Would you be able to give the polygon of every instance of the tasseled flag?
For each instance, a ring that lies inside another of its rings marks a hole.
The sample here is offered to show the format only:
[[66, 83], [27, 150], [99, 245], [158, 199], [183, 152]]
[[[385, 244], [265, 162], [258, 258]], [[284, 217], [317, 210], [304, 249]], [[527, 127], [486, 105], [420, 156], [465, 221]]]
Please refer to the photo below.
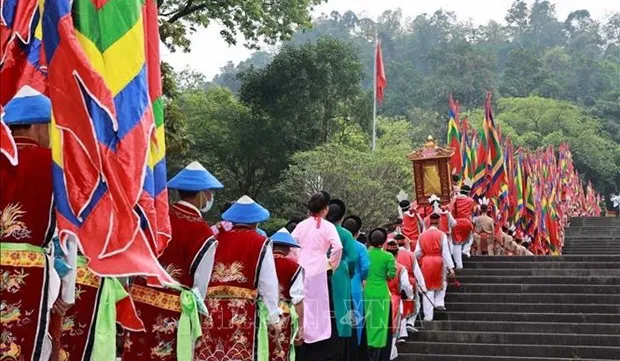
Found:
[[504, 183], [505, 185], [504, 158], [502, 152], [502, 146], [501, 141], [493, 115], [491, 100], [491, 93], [488, 91], [485, 103], [484, 131], [488, 145], [488, 152], [487, 165], [489, 177], [489, 185], [487, 191], [487, 196], [490, 197], [498, 196], [502, 190], [501, 188]]

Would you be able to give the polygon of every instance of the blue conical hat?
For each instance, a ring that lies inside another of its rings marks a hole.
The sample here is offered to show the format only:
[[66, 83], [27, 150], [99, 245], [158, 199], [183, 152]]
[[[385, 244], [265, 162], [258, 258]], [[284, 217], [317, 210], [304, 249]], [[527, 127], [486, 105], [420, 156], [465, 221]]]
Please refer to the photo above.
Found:
[[270, 238], [272, 241], [274, 245], [283, 245], [298, 248], [300, 247], [296, 240], [286, 228], [281, 228], [280, 230], [273, 234]]
[[223, 185], [206, 169], [198, 162], [194, 161], [185, 168], [176, 174], [167, 184], [168, 188], [177, 189], [187, 191], [199, 191], [223, 188]]
[[49, 98], [39, 92], [28, 86], [24, 86], [19, 91], [7, 104], [5, 108], [5, 115], [3, 119], [6, 125], [46, 124], [50, 122], [51, 118], [51, 103]]
[[231, 206], [227, 211], [222, 214], [222, 219], [231, 222], [239, 224], [253, 224], [263, 222], [270, 218], [270, 212], [262, 206], [254, 201], [248, 195], [244, 195]]

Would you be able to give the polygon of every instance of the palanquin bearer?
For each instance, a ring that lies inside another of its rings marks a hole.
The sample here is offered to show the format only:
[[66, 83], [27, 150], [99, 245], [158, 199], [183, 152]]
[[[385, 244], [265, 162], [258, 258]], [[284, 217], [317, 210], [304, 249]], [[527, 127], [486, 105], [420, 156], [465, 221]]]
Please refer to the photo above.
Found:
[[411, 245], [414, 249], [420, 235], [424, 229], [424, 220], [406, 197], [406, 195], [402, 190], [397, 196], [399, 203], [399, 214], [402, 220], [402, 226], [401, 233], [413, 243]]
[[437, 214], [441, 217], [437, 226], [439, 230], [445, 233], [447, 237], [450, 253], [452, 249], [452, 230], [456, 225], [457, 223], [450, 211], [441, 206], [440, 199], [437, 195], [433, 194], [428, 198], [428, 200], [431, 209], [425, 218], [425, 229], [428, 229], [431, 225], [431, 214]]
[[215, 257], [215, 264], [208, 290], [206, 301], [211, 315], [203, 320], [203, 336], [196, 349], [196, 360], [216, 361], [227, 360], [245, 361], [268, 360], [269, 355], [268, 344], [268, 327], [279, 322], [281, 311], [279, 307], [279, 288], [271, 240], [259, 234], [256, 230], [258, 224], [269, 219], [270, 215], [269, 211], [246, 195], [235, 202], [221, 217], [226, 221], [232, 222], [234, 228], [218, 235], [218, 250]]
[[433, 321], [434, 309], [445, 310], [445, 306], [444, 301], [447, 288], [447, 280], [446, 273], [453, 274], [454, 265], [448, 247], [448, 242], [446, 234], [439, 230], [440, 215], [437, 213], [430, 214], [430, 227], [421, 234], [415, 253], [420, 263], [420, 267], [423, 274], [427, 291], [423, 298], [424, 321]]
[[414, 292], [414, 297], [411, 299], [403, 300], [403, 316], [401, 320], [400, 334], [399, 337], [403, 339], [408, 337], [408, 332], [418, 332], [414, 325], [421, 306], [420, 299], [420, 292], [426, 292], [426, 287], [423, 276], [414, 252], [411, 250], [409, 240], [402, 234], [397, 234], [394, 238], [399, 246], [399, 250], [395, 256], [398, 263], [404, 266], [407, 271], [410, 283]]
[[[37, 361], [50, 359], [52, 349], [52, 341], [49, 333], [50, 313], [52, 306], [55, 314], [62, 317], [73, 301], [73, 284], [66, 282], [61, 289], [61, 280], [54, 267], [52, 239], [55, 229], [52, 171], [52, 155], [49, 146], [49, 124], [51, 117], [51, 104], [47, 97], [26, 86], [5, 107], [5, 122], [10, 128], [16, 144], [19, 163], [13, 167], [6, 157], [0, 157], [0, 323], [0, 359]], [[77, 248], [73, 241], [68, 241], [66, 245], [75, 259]], [[69, 261], [70, 273], [75, 273]], [[68, 274], [68, 279], [75, 278]]]
[[[395, 359], [398, 355], [396, 348], [396, 342], [398, 338], [400, 342], [401, 326], [401, 321], [404, 317], [403, 310], [403, 300], [413, 300], [413, 287], [410, 282], [408, 273], [406, 267], [397, 261], [396, 264], [396, 276], [388, 281], [388, 287], [390, 291], [391, 299], [392, 330], [392, 347], [390, 360]], [[393, 239], [386, 241], [385, 251], [392, 254], [396, 258], [399, 252], [399, 247], [397, 241]]]
[[286, 228], [282, 228], [271, 236], [273, 244], [273, 252], [280, 293], [280, 308], [282, 312], [282, 318], [280, 323], [276, 324], [269, 328], [269, 361], [295, 361], [295, 343], [300, 344], [302, 340], [301, 333], [303, 330], [303, 269], [296, 261], [288, 257], [291, 248], [299, 248], [299, 245]]
[[146, 333], [136, 332], [129, 333], [124, 346], [123, 361], [151, 360], [174, 361], [192, 360], [196, 340], [201, 336], [201, 325], [199, 313], [212, 273], [217, 242], [213, 236], [210, 226], [203, 220], [202, 215], [212, 207], [214, 200], [213, 190], [224, 188], [222, 184], [198, 162], [193, 162], [183, 169], [168, 182], [168, 187], [179, 191], [180, 200], [170, 207], [171, 239], [163, 254], [159, 257], [159, 261], [172, 277], [181, 285], [183, 289], [158, 288], [150, 286], [141, 278], [135, 280], [131, 287], [130, 291], [140, 317], [145, 325]]
[[476, 205], [475, 201], [469, 196], [471, 188], [469, 184], [466, 184], [461, 187], [460, 193], [454, 199], [452, 205], [452, 215], [456, 220], [456, 224], [452, 230], [452, 255], [457, 269], [463, 268], [462, 255], [470, 256], [470, 251], [473, 240], [473, 215]]

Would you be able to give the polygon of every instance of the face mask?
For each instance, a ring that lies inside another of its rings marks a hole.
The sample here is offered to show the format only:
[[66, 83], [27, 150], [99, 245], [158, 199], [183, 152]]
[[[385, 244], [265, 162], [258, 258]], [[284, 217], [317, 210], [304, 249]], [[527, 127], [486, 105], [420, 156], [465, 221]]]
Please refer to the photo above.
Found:
[[214, 203], [214, 196], [215, 195], [211, 194], [211, 198], [209, 201], [204, 194], [205, 193], [202, 193], [204, 198], [205, 198], [205, 202], [206, 202], [204, 207], [200, 209], [200, 212], [203, 213], [207, 213], [212, 207]]

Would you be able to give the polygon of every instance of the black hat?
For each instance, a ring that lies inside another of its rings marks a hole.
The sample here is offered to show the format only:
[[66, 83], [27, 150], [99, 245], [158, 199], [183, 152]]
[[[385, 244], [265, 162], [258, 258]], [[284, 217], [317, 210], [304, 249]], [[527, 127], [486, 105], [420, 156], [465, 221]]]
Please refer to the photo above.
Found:
[[471, 190], [471, 187], [468, 185], [462, 185], [460, 189], [462, 194], [469, 194]]
[[411, 202], [408, 200], [403, 200], [399, 202], [399, 205], [402, 211], [405, 212], [409, 210], [411, 205]]
[[430, 216], [431, 221], [432, 220], [436, 220], [440, 219], [440, 215], [436, 213], [432, 213]]

